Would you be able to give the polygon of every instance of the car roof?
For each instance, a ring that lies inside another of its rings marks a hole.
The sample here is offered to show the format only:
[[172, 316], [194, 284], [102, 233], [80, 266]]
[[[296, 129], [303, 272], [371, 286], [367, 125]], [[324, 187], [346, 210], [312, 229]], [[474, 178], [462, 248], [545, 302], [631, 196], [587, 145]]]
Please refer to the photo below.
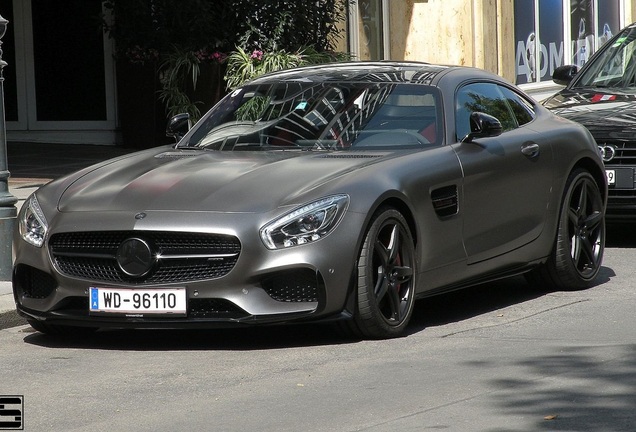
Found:
[[420, 62], [374, 61], [353, 61], [351, 62], [341, 62], [299, 67], [265, 74], [251, 81], [250, 84], [259, 84], [283, 81], [328, 82], [367, 82], [392, 83], [396, 82], [435, 85], [440, 77], [452, 71], [457, 71], [461, 75], [484, 78], [497, 79], [497, 76], [483, 70], [471, 67], [443, 65]]

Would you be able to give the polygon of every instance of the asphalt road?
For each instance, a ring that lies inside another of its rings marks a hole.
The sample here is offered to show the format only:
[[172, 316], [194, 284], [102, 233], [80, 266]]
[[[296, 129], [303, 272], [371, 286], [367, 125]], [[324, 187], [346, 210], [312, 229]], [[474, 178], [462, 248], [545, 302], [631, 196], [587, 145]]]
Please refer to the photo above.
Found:
[[23, 325], [0, 330], [0, 395], [22, 395], [24, 431], [53, 431], [317, 431], [636, 431], [636, 307], [635, 282], [636, 240], [620, 232], [611, 236], [598, 286], [583, 291], [543, 293], [534, 292], [521, 277], [419, 302], [407, 337], [382, 341], [346, 341], [325, 326], [305, 326], [213, 331], [103, 331], [85, 340], [61, 341], [42, 336]]

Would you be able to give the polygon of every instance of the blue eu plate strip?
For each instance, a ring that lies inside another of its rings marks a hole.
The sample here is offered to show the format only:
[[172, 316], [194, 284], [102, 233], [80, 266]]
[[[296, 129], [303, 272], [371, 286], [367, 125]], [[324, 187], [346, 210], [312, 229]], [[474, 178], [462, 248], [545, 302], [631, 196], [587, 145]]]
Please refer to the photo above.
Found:
[[98, 288], [92, 288], [91, 286], [90, 290], [91, 306], [90, 305], [91, 310], [98, 310], [99, 308]]

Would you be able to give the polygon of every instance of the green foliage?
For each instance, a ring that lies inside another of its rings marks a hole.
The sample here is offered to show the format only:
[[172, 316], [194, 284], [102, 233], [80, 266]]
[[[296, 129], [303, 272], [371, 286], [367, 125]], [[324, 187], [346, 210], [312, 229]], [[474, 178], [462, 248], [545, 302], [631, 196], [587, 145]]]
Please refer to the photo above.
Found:
[[[350, 59], [349, 55], [341, 53], [336, 53], [326, 50], [326, 47], [317, 47], [306, 43], [288, 48], [285, 43], [290, 43], [289, 29], [295, 28], [295, 20], [291, 11], [278, 11], [274, 16], [270, 26], [266, 32], [263, 26], [257, 26], [252, 23], [248, 22], [248, 29], [240, 39], [237, 47], [227, 58], [226, 83], [228, 89], [233, 89], [258, 76], [271, 72], [311, 64], [323, 63], [340, 60]], [[248, 46], [257, 46], [252, 51]]]
[[173, 52], [166, 55], [163, 62], [160, 66], [160, 79], [162, 86], [159, 97], [167, 106], [167, 114], [169, 117], [180, 113], [189, 113], [192, 119], [199, 119], [201, 114], [196, 102], [192, 102], [185, 91], [191, 81], [193, 89], [196, 87], [200, 71], [199, 65], [200, 61], [192, 51], [184, 51], [175, 46]]
[[340, 53], [317, 52], [312, 47], [304, 47], [295, 52], [288, 52], [283, 50], [264, 52], [255, 50], [250, 53], [240, 47], [236, 47], [238, 48], [227, 57], [226, 84], [228, 89], [234, 89], [255, 78], [266, 73], [287, 69], [295, 67], [350, 59], [350, 56]]
[[289, 52], [294, 52], [306, 46], [311, 46], [317, 51], [334, 51], [339, 39], [344, 36], [344, 26], [337, 26], [346, 20], [347, 7], [356, 0], [231, 0], [233, 13], [234, 11], [235, 33], [234, 40], [239, 42], [235, 44], [248, 50], [259, 49], [264, 51], [284, 49]]
[[228, 89], [233, 89], [258, 76], [268, 72], [299, 66], [302, 64], [302, 53], [288, 53], [282, 50], [264, 53], [260, 51], [246, 52], [242, 47], [237, 47], [237, 49], [229, 55], [227, 61], [226, 81]]
[[[107, 13], [103, 18], [102, 26], [109, 36], [115, 40], [117, 58], [122, 61], [155, 65], [162, 88], [158, 96], [166, 106], [168, 115], [186, 111], [195, 119], [199, 118], [199, 102], [192, 102], [187, 92], [197, 87], [202, 62], [209, 61], [219, 63], [224, 61], [227, 53], [231, 52], [228, 59], [227, 88], [233, 88], [263, 73], [308, 64], [343, 59], [331, 53], [345, 31], [337, 24], [345, 21], [347, 5], [355, 0], [103, 0], [104, 9]], [[203, 51], [219, 55], [213, 58], [198, 54]]]
[[117, 58], [126, 58], [131, 51], [155, 51], [161, 57], [171, 52], [176, 45], [181, 49], [195, 51], [203, 47], [225, 51], [235, 44], [232, 36], [234, 29], [232, 22], [234, 16], [227, 7], [228, 0], [104, 0], [103, 5], [108, 14], [103, 17], [103, 27], [109, 36], [115, 40]]
[[236, 119], [239, 121], [255, 121], [260, 118], [262, 114], [269, 105], [270, 101], [270, 97], [260, 96], [255, 96], [249, 100], [237, 109], [236, 114]]

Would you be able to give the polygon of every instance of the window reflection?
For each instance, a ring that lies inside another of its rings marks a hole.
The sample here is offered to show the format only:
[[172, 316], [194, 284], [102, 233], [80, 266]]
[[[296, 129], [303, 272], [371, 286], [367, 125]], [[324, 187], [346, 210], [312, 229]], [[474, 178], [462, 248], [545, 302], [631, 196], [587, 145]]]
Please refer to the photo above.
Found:
[[262, 150], [285, 149], [289, 150], [318, 149], [342, 150], [351, 148], [378, 147], [430, 146], [441, 145], [441, 117], [438, 89], [426, 85], [391, 83], [337, 83], [289, 82], [246, 86], [229, 95], [209, 113], [189, 140], [189, 145], [215, 150]]

